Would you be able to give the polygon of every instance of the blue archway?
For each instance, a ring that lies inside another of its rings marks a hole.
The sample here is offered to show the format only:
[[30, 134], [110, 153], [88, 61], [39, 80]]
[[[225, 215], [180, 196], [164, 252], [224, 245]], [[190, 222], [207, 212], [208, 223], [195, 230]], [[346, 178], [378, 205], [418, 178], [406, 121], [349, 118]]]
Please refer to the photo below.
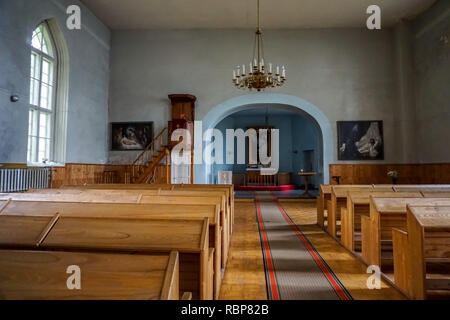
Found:
[[[294, 110], [311, 120], [318, 129], [321, 135], [322, 151], [319, 167], [321, 172], [320, 181], [323, 183], [329, 183], [329, 164], [333, 162], [334, 156], [334, 143], [333, 132], [329, 120], [319, 108], [305, 100], [295, 96], [283, 94], [263, 93], [256, 93], [236, 97], [228, 100], [214, 107], [202, 118], [203, 131], [214, 128], [218, 123], [228, 116], [232, 114], [246, 109], [250, 106], [259, 105], [269, 105], [281, 108]], [[203, 164], [195, 166], [195, 183], [211, 183], [211, 166]]]

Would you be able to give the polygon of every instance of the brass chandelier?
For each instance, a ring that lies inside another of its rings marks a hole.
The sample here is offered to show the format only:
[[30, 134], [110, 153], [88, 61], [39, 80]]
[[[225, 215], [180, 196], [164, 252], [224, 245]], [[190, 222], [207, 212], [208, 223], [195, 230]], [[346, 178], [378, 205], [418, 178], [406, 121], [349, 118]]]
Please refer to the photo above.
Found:
[[233, 70], [233, 83], [237, 88], [250, 90], [255, 89], [258, 91], [268, 88], [280, 87], [286, 82], [286, 70], [285, 66], [279, 67], [273, 68], [272, 63], [269, 63], [267, 69], [265, 63], [264, 56], [263, 37], [260, 22], [260, 0], [257, 0], [257, 27], [255, 35], [253, 58], [249, 65], [248, 73], [246, 73], [246, 65], [238, 66], [236, 70]]

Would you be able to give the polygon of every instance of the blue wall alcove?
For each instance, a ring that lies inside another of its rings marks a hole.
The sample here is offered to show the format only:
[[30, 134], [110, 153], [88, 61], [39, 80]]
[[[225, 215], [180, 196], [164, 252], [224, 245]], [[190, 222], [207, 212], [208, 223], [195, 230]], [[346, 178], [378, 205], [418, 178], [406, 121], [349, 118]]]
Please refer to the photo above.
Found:
[[[254, 94], [242, 95], [228, 100], [212, 108], [202, 119], [202, 129], [204, 134], [209, 129], [215, 128], [223, 120], [227, 117], [235, 113], [245, 110], [253, 109], [259, 107], [268, 107], [278, 109], [295, 111], [304, 118], [309, 120], [317, 129], [319, 140], [318, 156], [319, 160], [318, 171], [319, 169], [318, 183], [329, 182], [329, 164], [333, 162], [334, 154], [334, 143], [333, 132], [329, 120], [319, 108], [305, 100], [295, 96], [282, 94], [266, 93], [256, 93]], [[213, 176], [214, 171], [212, 165], [207, 165], [203, 163], [195, 165], [195, 183], [214, 183], [215, 180]], [[199, 157], [199, 151], [196, 147], [196, 157]], [[205, 141], [202, 146], [205, 146]]]

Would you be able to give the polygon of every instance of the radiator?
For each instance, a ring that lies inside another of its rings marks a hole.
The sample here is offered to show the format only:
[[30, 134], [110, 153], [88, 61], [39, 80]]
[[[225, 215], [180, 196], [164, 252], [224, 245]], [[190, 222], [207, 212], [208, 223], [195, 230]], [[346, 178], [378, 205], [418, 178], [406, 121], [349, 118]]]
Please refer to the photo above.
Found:
[[26, 191], [32, 188], [49, 188], [49, 168], [23, 168], [21, 169], [0, 169], [0, 192], [4, 193], [11, 192], [19, 192]]

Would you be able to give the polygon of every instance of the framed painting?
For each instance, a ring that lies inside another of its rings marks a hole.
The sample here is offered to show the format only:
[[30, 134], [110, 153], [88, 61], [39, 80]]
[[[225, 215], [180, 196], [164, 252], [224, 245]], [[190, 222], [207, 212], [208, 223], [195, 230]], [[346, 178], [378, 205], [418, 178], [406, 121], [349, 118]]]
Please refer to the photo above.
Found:
[[384, 149], [383, 126], [383, 121], [337, 121], [338, 139], [338, 160], [384, 160]]
[[122, 123], [111, 123], [111, 150], [114, 151], [144, 150], [153, 140], [153, 122], [124, 122]]

